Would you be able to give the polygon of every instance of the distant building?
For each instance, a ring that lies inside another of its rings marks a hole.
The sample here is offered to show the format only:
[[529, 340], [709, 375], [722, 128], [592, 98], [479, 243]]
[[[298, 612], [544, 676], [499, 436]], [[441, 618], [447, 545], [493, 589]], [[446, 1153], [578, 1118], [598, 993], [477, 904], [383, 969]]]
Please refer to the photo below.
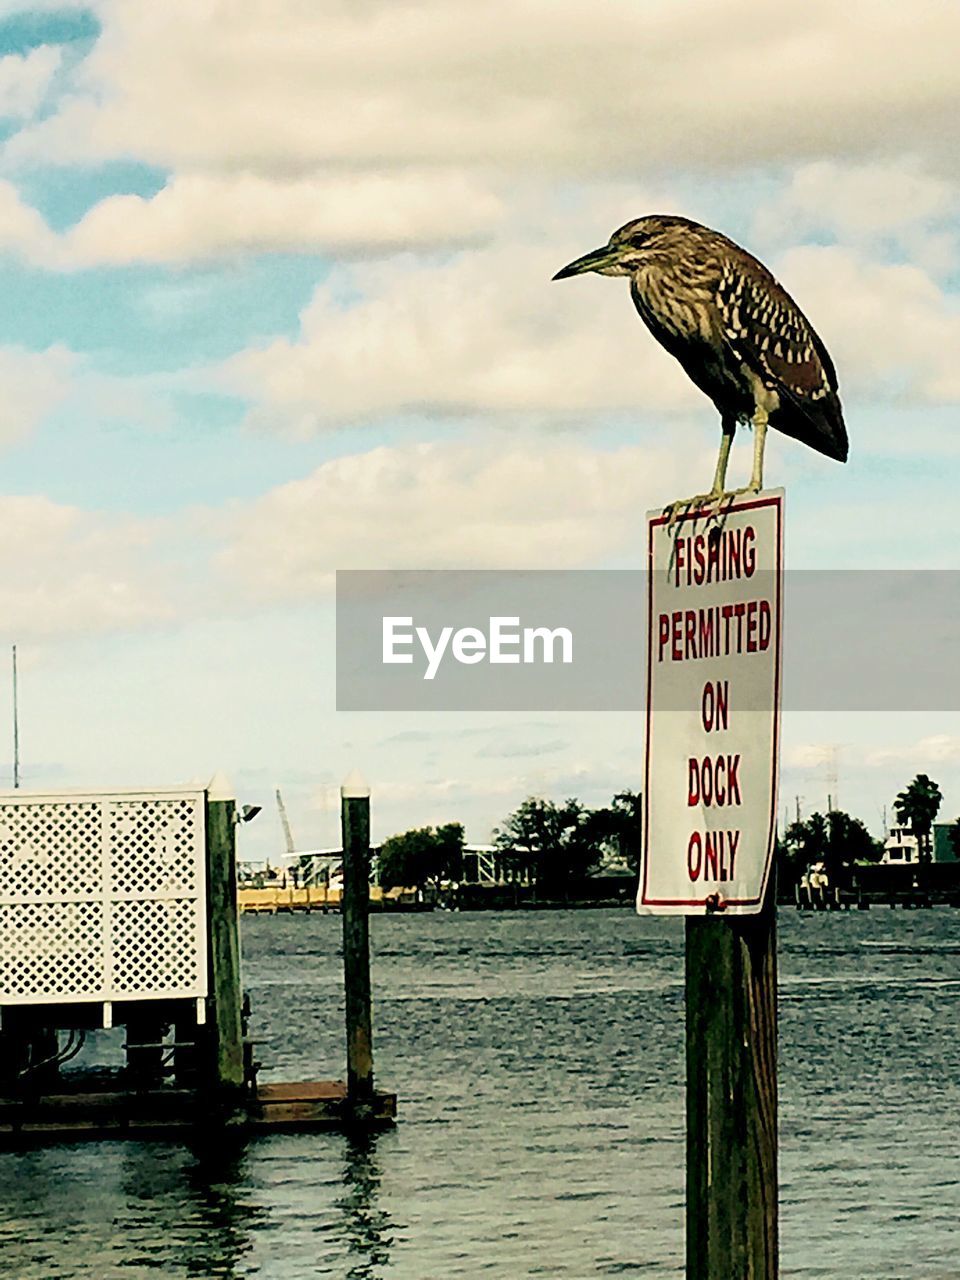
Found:
[[[881, 865], [906, 865], [919, 863], [918, 840], [909, 827], [895, 826], [890, 829], [884, 843], [883, 855], [880, 860]], [[954, 850], [951, 838], [951, 832], [955, 825], [954, 821], [946, 823], [935, 823], [932, 830], [932, 858], [935, 863], [955, 863], [959, 861]]]
[[938, 863], [956, 863], [960, 861], [954, 849], [951, 834], [957, 822], [934, 823], [933, 832], [933, 860]]
[[470, 884], [495, 884], [502, 881], [502, 869], [498, 850], [492, 845], [465, 844], [463, 848], [462, 882]]
[[[497, 846], [489, 844], [465, 844], [463, 848], [463, 856], [461, 884], [502, 885], [516, 881], [522, 883], [529, 883], [529, 871], [517, 869]], [[518, 849], [517, 852], [526, 853], [526, 849]]]
[[342, 870], [343, 854], [341, 849], [337, 847], [296, 852], [296, 873], [299, 883], [306, 886], [315, 886], [342, 887]]
[[919, 862], [918, 843], [917, 838], [907, 826], [895, 826], [890, 829], [884, 842], [883, 853], [880, 860], [882, 865], [898, 865], [915, 864]]

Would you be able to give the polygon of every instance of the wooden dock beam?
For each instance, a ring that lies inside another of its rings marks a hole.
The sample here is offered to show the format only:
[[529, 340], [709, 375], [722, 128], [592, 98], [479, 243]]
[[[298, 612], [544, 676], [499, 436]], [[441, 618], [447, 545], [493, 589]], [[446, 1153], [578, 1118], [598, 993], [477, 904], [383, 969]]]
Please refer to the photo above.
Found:
[[[167, 1088], [156, 1090], [118, 1090], [45, 1096], [29, 1100], [0, 1099], [0, 1149], [79, 1140], [162, 1138], [197, 1141], [221, 1134], [222, 1111], [205, 1105], [203, 1097], [192, 1090]], [[266, 1083], [244, 1099], [231, 1120], [231, 1133], [250, 1137], [262, 1132], [320, 1132], [352, 1125], [345, 1083], [341, 1081]], [[396, 1115], [396, 1095], [376, 1092], [369, 1099], [367, 1124], [372, 1127], [390, 1127]]]

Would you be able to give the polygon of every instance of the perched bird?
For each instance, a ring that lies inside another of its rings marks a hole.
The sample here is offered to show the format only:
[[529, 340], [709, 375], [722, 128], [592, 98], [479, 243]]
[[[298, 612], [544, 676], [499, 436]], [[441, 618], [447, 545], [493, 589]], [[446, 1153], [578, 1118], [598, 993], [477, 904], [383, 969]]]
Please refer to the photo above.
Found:
[[652, 215], [629, 222], [613, 233], [608, 244], [571, 262], [554, 276], [555, 281], [588, 272], [629, 277], [634, 306], [653, 335], [680, 363], [689, 377], [714, 403], [721, 417], [721, 444], [712, 490], [672, 506], [718, 503], [731, 495], [725, 488], [729, 452], [738, 422], [751, 422], [755, 432], [753, 468], [749, 486], [732, 493], [756, 492], [762, 488], [765, 438], [768, 425], [841, 462], [848, 458], [848, 441], [839, 398], [835, 368], [825, 346], [795, 302], [763, 264], [724, 235], [680, 216]]

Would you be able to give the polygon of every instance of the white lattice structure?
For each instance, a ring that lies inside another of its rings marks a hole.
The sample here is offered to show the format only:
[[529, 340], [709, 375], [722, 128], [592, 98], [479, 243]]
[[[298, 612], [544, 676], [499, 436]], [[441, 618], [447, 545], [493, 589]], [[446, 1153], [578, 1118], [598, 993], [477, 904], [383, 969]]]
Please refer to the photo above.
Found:
[[165, 998], [201, 998], [207, 995], [207, 948], [204, 789], [52, 795], [17, 791], [0, 794], [0, 1006], [90, 1002], [138, 1001]]

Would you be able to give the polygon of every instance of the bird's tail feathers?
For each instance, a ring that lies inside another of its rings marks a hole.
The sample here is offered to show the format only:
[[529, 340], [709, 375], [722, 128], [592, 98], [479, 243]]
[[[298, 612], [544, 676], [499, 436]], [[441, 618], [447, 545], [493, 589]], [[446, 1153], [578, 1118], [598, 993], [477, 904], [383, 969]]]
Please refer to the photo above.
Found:
[[849, 443], [841, 405], [837, 394], [831, 393], [821, 400], [816, 401], [805, 398], [791, 398], [771, 419], [771, 425], [824, 455], [840, 462], [846, 462], [849, 454]]

